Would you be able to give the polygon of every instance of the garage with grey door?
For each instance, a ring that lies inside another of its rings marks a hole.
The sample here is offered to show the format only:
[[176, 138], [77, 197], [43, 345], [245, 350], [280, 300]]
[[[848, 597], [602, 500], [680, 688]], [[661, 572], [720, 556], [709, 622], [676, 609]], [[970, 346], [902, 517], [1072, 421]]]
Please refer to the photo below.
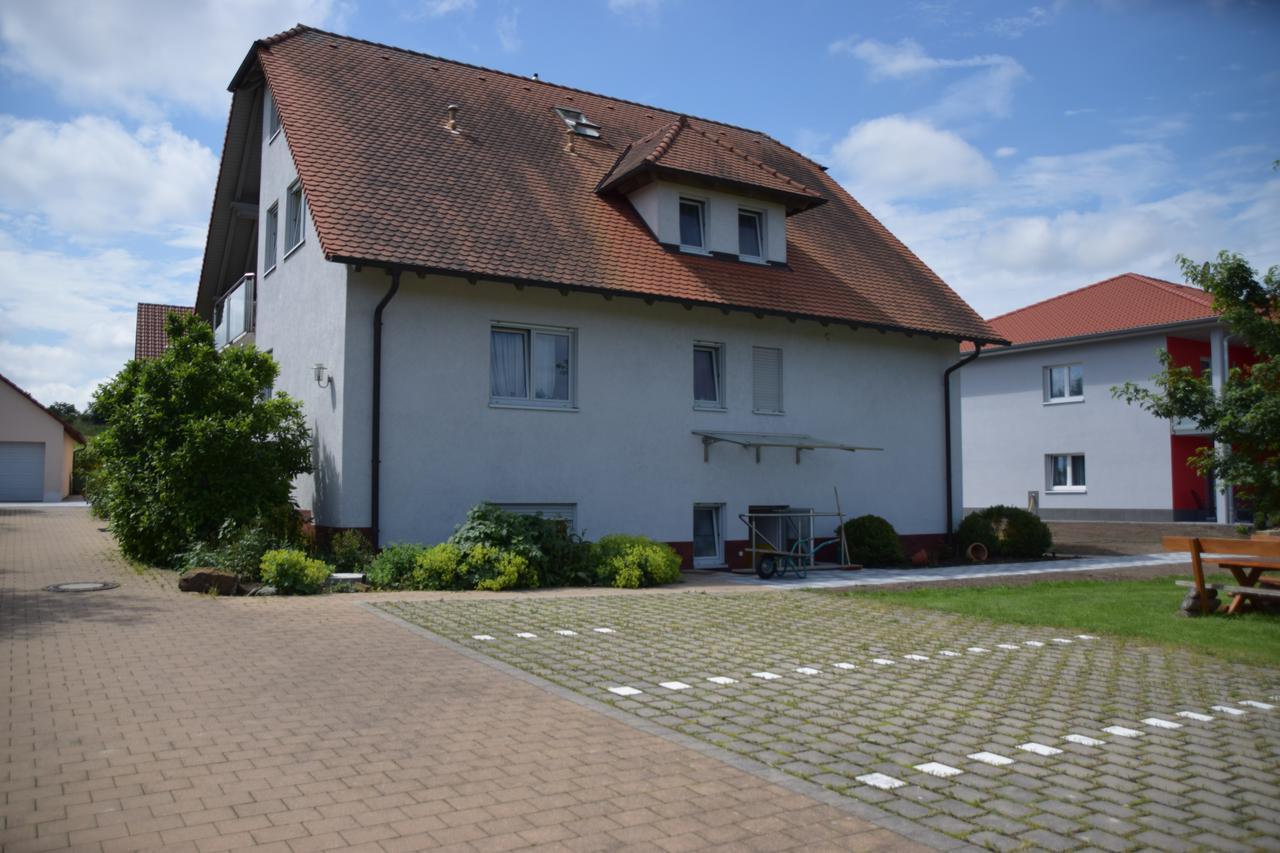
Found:
[[45, 456], [45, 444], [37, 442], [0, 442], [0, 501], [42, 501], [44, 496], [43, 488]]

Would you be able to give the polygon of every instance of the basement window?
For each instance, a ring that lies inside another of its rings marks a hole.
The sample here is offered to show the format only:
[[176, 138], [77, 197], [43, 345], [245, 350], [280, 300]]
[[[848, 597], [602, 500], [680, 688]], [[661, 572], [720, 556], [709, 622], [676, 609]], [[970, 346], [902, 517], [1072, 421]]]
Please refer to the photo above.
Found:
[[598, 138], [600, 134], [600, 126], [592, 122], [580, 111], [562, 107], [554, 107], [555, 112], [568, 127], [572, 129], [575, 134], [591, 138]]

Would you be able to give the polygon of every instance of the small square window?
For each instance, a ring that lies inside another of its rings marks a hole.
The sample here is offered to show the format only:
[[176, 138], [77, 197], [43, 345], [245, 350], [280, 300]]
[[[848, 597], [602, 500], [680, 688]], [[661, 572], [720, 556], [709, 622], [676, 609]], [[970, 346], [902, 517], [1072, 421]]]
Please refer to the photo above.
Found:
[[1085, 454], [1055, 454], [1047, 457], [1048, 477], [1047, 487], [1049, 491], [1084, 491], [1086, 486], [1085, 463]]
[[722, 372], [723, 374], [723, 347], [719, 344], [695, 344], [693, 351], [694, 381], [694, 403], [696, 408], [717, 409], [724, 409]]
[[286, 255], [303, 242], [305, 229], [306, 204], [300, 181], [295, 181], [289, 188], [287, 198], [285, 234]]
[[274, 269], [277, 262], [277, 245], [279, 220], [278, 202], [273, 204], [268, 208], [264, 223], [264, 232], [263, 236], [264, 256], [263, 264], [264, 274]]
[[705, 205], [702, 201], [691, 199], [681, 198], [679, 204], [680, 243], [682, 247], [701, 249], [705, 247], [704, 235], [705, 227]]
[[738, 213], [739, 255], [743, 258], [758, 260], [763, 260], [764, 230], [763, 217], [760, 212], [740, 209]]
[[1070, 365], [1057, 365], [1044, 368], [1044, 401], [1049, 402], [1078, 401], [1084, 399], [1083, 380], [1083, 367], [1080, 363]]
[[567, 329], [552, 329], [537, 327], [496, 326], [491, 328], [490, 401], [500, 405], [523, 405], [550, 408], [572, 408], [574, 404], [574, 331]]
[[724, 566], [724, 545], [722, 525], [723, 517], [723, 504], [695, 504], [693, 515], [693, 561], [695, 566]]

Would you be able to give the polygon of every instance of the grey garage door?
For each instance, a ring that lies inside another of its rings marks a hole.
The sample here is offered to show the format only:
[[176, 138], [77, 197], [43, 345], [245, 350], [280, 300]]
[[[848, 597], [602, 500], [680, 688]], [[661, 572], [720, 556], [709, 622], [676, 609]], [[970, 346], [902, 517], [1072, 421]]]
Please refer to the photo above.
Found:
[[28, 442], [0, 442], [0, 501], [43, 501], [43, 490], [45, 447], [44, 443]]

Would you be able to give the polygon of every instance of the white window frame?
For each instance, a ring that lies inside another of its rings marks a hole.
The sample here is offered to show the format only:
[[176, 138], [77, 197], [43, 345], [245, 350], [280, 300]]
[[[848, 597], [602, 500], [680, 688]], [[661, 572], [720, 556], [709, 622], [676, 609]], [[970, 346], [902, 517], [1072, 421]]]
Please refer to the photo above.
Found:
[[[489, 346], [489, 369], [486, 373], [486, 381], [489, 385], [489, 406], [497, 408], [513, 408], [561, 411], [577, 411], [577, 330], [573, 328], [509, 322], [496, 320], [490, 323], [487, 342]], [[541, 334], [569, 337], [569, 355], [568, 400], [543, 400], [534, 397], [534, 337]], [[524, 335], [525, 359], [525, 379], [526, 397], [499, 397], [493, 395], [491, 341], [494, 332], [520, 333]]]
[[267, 102], [267, 120], [268, 144], [271, 144], [279, 136], [282, 129], [282, 123], [277, 103], [269, 90], [266, 94]]
[[[287, 259], [292, 253], [305, 243], [306, 220], [307, 208], [305, 196], [299, 179], [295, 179], [290, 185], [286, 197], [285, 238], [286, 247], [283, 258]], [[290, 223], [295, 220], [295, 212], [297, 225], [297, 239], [295, 243], [289, 244], [290, 234]]]
[[[1043, 399], [1046, 404], [1056, 405], [1066, 403], [1076, 403], [1085, 401], [1084, 389], [1083, 368], [1082, 361], [1044, 366], [1042, 375], [1043, 389]], [[1056, 370], [1065, 371], [1063, 396], [1052, 396], [1052, 373]], [[1072, 369], [1079, 369], [1081, 381], [1081, 393], [1077, 395], [1071, 395], [1071, 375]]]
[[[717, 396], [716, 401], [707, 401], [696, 399], [696, 373], [695, 371], [694, 408], [698, 410], [715, 411], [727, 411], [725, 388], [725, 360], [723, 343], [704, 341], [695, 341], [693, 347], [694, 354], [701, 350], [712, 352]], [[694, 366], [696, 372], [696, 362]]]
[[264, 223], [264, 276], [270, 273], [277, 267], [279, 247], [279, 204], [277, 200], [268, 207]]
[[[686, 195], [678, 196], [676, 226], [680, 249], [686, 252], [709, 255], [710, 251], [708, 244], [709, 229], [708, 224], [708, 214], [710, 207], [709, 200]], [[697, 246], [684, 243], [681, 225], [681, 215], [680, 208], [685, 204], [696, 205], [700, 212], [700, 223], [702, 246]]]
[[716, 555], [698, 557], [694, 551], [696, 544], [696, 537], [691, 527], [691, 553], [693, 553], [693, 564], [695, 568], [713, 568], [725, 566], [724, 503], [695, 503], [693, 507], [694, 516], [699, 510], [708, 510], [712, 511], [716, 537]]
[[754, 255], [742, 253], [741, 236], [739, 231], [739, 260], [756, 263], [765, 263], [767, 254], [766, 229], [767, 216], [765, 211], [748, 208], [738, 207], [738, 216], [748, 215], [754, 217], [757, 223], [760, 254]]
[[[781, 347], [752, 346], [752, 410], [754, 414], [767, 415], [785, 415], [784, 380], [785, 376], [784, 367], [784, 355]], [[777, 353], [778, 388], [778, 408], [774, 410], [758, 408], [756, 400], [757, 394], [756, 351], [773, 351]]]
[[[1073, 453], [1061, 453], [1047, 454], [1045, 458], [1046, 478], [1046, 491], [1053, 493], [1086, 493], [1088, 479], [1086, 454], [1077, 452]], [[1054, 485], [1053, 478], [1056, 458], [1067, 458], [1067, 485]], [[1082, 459], [1085, 467], [1085, 483], [1078, 485], [1074, 483], [1074, 469], [1073, 460], [1078, 457]]]

